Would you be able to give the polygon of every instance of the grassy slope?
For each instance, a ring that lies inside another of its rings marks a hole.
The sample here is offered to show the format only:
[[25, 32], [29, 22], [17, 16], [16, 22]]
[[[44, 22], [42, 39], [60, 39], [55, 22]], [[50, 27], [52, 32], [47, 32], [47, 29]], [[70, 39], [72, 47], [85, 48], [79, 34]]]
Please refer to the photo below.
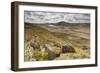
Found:
[[[79, 49], [81, 48], [76, 46], [81, 44], [77, 44], [80, 43], [80, 40], [83, 41], [82, 45], [85, 41], [86, 42], [89, 40], [80, 39], [79, 41], [74, 39], [77, 37], [74, 37], [68, 34], [64, 34], [57, 36], [56, 36], [54, 32], [50, 32], [49, 30], [42, 28], [38, 26], [33, 25], [28, 23], [25, 23], [25, 41], [24, 39], [25, 44], [25, 48], [26, 50], [29, 46], [29, 44], [32, 39], [36, 39], [37, 43], [38, 41], [40, 45], [42, 45], [47, 43], [51, 44], [50, 43], [60, 44], [60, 45], [66, 42], [71, 43], [71, 47], [72, 46], [75, 48], [76, 52], [77, 53], [69, 53], [61, 54], [60, 57], [56, 58], [57, 60], [61, 59], [59, 60], [64, 59], [78, 59], [85, 58], [89, 58], [90, 55], [89, 50], [85, 50]], [[70, 37], [72, 37], [72, 39], [67, 39]], [[28, 54], [27, 54], [25, 55], [30, 55]]]
[[[33, 25], [26, 23], [25, 26], [25, 42], [26, 42], [32, 39], [32, 37], [33, 39], [35, 35], [37, 37], [37, 41], [41, 44], [44, 44], [50, 42], [59, 43], [63, 43], [63, 41], [59, 38], [55, 37], [51, 32], [46, 29], [42, 28], [38, 26]], [[36, 38], [35, 37], [35, 39], [36, 39]]]

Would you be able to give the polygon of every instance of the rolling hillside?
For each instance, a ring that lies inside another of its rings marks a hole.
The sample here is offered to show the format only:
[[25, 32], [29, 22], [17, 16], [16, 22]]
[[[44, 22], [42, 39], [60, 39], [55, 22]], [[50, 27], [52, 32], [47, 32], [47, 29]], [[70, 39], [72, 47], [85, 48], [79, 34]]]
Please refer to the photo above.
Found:
[[[24, 43], [25, 47], [24, 54], [25, 61], [33, 61], [50, 60], [59, 60], [76, 59], [80, 59], [89, 58], [90, 56], [90, 52], [89, 43], [90, 45], [89, 40], [90, 42], [89, 35], [89, 27], [86, 26], [86, 24], [81, 26], [81, 24], [79, 24], [76, 26], [69, 25], [65, 27], [65, 24], [69, 24], [70, 23], [61, 22], [60, 23], [54, 24], [37, 24], [25, 23], [25, 28], [24, 32], [25, 36]], [[63, 47], [67, 47], [65, 49], [65, 51]], [[84, 30], [86, 31], [83, 31]], [[63, 51], [65, 52], [62, 52]]]

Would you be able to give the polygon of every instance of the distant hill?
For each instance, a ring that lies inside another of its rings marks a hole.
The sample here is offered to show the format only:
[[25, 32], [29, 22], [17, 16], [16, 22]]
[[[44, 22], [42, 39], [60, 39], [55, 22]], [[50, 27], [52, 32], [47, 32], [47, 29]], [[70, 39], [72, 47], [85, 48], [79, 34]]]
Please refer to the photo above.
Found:
[[90, 23], [70, 23], [63, 21], [55, 23], [31, 23], [29, 24], [41, 25], [50, 25], [63, 26], [78, 26], [76, 25], [81, 26], [90, 26]]
[[65, 26], [78, 26], [76, 25], [81, 26], [90, 26], [90, 23], [70, 23], [62, 21], [63, 22], [59, 22], [54, 25]]
[[56, 25], [62, 26], [66, 26], [70, 25], [70, 23], [62, 21], [55, 24]]

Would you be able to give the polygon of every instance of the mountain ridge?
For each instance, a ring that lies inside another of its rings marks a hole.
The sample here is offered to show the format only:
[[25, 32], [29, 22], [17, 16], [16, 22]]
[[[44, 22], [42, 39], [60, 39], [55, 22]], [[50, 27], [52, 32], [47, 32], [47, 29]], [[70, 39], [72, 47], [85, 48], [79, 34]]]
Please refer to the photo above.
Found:
[[55, 25], [58, 26], [56, 25], [66, 26], [70, 26], [74, 25], [75, 27], [75, 25], [86, 26], [90, 26], [90, 23], [71, 23], [63, 21], [55, 23], [34, 23], [24, 22], [28, 24], [28, 23], [31, 24], [35, 25], [33, 24], [38, 25]]

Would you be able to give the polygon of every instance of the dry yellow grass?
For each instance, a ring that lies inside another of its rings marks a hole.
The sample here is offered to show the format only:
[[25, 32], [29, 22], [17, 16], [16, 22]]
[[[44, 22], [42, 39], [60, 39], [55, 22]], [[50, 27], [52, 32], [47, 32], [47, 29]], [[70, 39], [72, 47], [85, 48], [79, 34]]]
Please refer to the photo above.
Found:
[[57, 57], [56, 60], [64, 60], [77, 59], [85, 59], [83, 58], [87, 59], [85, 58], [90, 58], [90, 51], [89, 50], [85, 50], [75, 47], [74, 46], [76, 53], [64, 53], [59, 56], [61, 57]]

